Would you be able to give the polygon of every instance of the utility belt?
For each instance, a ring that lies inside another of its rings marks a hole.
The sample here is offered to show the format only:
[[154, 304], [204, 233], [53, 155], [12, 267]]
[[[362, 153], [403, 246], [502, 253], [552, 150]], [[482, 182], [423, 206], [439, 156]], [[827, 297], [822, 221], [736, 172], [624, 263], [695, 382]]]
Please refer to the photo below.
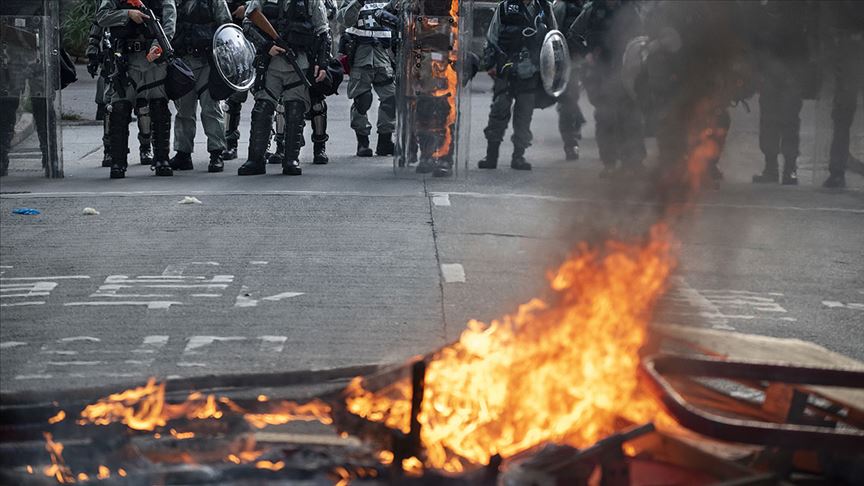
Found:
[[140, 52], [145, 52], [149, 51], [153, 43], [152, 38], [147, 40], [137, 40], [131, 41], [127, 40], [123, 41], [120, 50], [123, 54], [126, 54]]
[[188, 56], [197, 57], [206, 57], [210, 53], [211, 49], [204, 47], [181, 47], [176, 49], [177, 55], [184, 57]]

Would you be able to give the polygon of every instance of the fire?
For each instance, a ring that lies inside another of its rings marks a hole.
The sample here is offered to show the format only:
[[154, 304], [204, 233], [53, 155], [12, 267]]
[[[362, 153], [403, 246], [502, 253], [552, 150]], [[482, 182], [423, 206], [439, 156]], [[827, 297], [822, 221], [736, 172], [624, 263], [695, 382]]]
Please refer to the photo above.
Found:
[[281, 401], [266, 413], [246, 413], [244, 417], [248, 423], [257, 428], [263, 428], [269, 425], [279, 425], [294, 421], [318, 421], [324, 424], [332, 424], [332, 418], [330, 417], [331, 411], [331, 407], [325, 403], [319, 400], [314, 400], [304, 404], [300, 404], [292, 401]]
[[60, 422], [64, 420], [66, 417], [65, 411], [61, 410], [56, 414], [56, 415], [48, 419], [49, 424], [55, 424]]
[[[284, 424], [295, 420], [308, 421], [316, 420], [326, 424], [332, 423], [330, 406], [319, 400], [314, 400], [305, 404], [289, 401], [274, 402], [266, 412], [258, 413], [249, 412], [226, 397], [217, 398], [213, 395], [206, 396], [199, 392], [190, 393], [184, 402], [176, 404], [168, 403], [165, 398], [165, 384], [156, 382], [155, 378], [150, 378], [146, 385], [114, 394], [86, 407], [81, 413], [79, 424], [93, 423], [99, 425], [120, 422], [135, 430], [150, 431], [166, 426], [168, 421], [183, 418], [192, 420], [219, 419], [223, 417], [223, 407], [233, 412], [241, 414], [254, 427], [261, 428], [271, 425]], [[171, 429], [170, 434], [178, 439], [186, 439], [194, 437], [194, 432], [181, 432]], [[272, 403], [259, 397], [258, 403]], [[154, 437], [159, 438], [162, 434], [156, 433]]]
[[100, 479], [106, 479], [110, 478], [110, 469], [107, 467], [103, 465], [99, 465], [97, 478]]
[[62, 454], [64, 448], [62, 444], [53, 440], [53, 435], [47, 432], [43, 434], [46, 442], [46, 450], [48, 451], [52, 464], [44, 469], [44, 475], [48, 477], [53, 477], [58, 483], [65, 484], [71, 484], [75, 482], [75, 478], [70, 468], [65, 463]]
[[436, 72], [442, 72], [447, 81], [447, 88], [438, 90], [432, 94], [436, 97], [446, 97], [448, 103], [450, 108], [444, 130], [445, 136], [441, 145], [433, 154], [433, 158], [440, 158], [446, 156], [450, 153], [452, 140], [457, 116], [456, 100], [459, 83], [458, 76], [454, 66], [457, 61], [455, 53], [459, 52], [459, 29], [458, 25], [459, 17], [459, 0], [452, 0], [449, 15], [453, 22], [451, 32], [452, 49], [451, 49], [443, 69], [433, 71]]
[[282, 461], [272, 462], [267, 460], [263, 460], [255, 463], [255, 467], [259, 469], [265, 469], [273, 471], [279, 471], [285, 467], [285, 463]]
[[[620, 429], [620, 417], [637, 423], [652, 420], [659, 407], [637, 387], [638, 352], [643, 343], [652, 309], [663, 291], [673, 266], [671, 233], [665, 224], [656, 224], [643, 244], [628, 244], [611, 241], [595, 249], [585, 244], [549, 278], [557, 297], [552, 304], [535, 299], [521, 306], [516, 313], [487, 324], [472, 320], [458, 342], [438, 352], [428, 363], [422, 409], [419, 416], [422, 443], [427, 453], [426, 465], [450, 471], [461, 471], [465, 464], [457, 458], [484, 465], [495, 453], [507, 457], [543, 442], [560, 442], [582, 448]], [[410, 415], [410, 385], [403, 381], [375, 393], [365, 390], [358, 378], [346, 390], [348, 411], [407, 433]]]

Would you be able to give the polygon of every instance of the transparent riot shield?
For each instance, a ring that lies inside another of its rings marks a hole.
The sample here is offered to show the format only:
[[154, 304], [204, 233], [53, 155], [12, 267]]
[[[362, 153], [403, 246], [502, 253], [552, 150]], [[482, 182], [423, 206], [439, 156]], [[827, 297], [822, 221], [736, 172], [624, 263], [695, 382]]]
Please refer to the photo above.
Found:
[[59, 9], [58, 0], [3, 0], [0, 4], [0, 159], [3, 174], [25, 176], [42, 174], [51, 178], [63, 177], [62, 130], [60, 122], [60, 63]]
[[399, 4], [401, 25], [397, 61], [398, 70], [396, 154], [394, 158], [394, 169], [397, 174], [427, 173], [437, 175], [457, 175], [460, 166], [467, 167], [468, 147], [467, 143], [470, 130], [470, 38], [472, 22], [472, 1], [461, 0], [405, 0]]

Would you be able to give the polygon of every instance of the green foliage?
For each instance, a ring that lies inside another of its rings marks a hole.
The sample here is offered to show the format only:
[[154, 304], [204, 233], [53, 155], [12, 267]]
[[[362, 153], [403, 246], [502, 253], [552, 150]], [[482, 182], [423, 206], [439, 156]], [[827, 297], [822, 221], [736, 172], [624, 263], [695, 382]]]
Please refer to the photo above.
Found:
[[63, 46], [71, 56], [84, 57], [87, 46], [90, 28], [95, 18], [96, 4], [95, 0], [75, 0], [69, 8], [65, 9], [62, 14], [61, 27], [61, 31], [63, 34]]

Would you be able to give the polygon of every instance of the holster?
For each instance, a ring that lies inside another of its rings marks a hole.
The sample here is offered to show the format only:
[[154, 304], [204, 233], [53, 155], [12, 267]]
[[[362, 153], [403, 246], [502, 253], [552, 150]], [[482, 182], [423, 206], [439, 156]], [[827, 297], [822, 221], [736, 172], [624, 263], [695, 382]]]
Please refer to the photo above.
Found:
[[268, 54], [264, 53], [256, 56], [254, 63], [256, 74], [255, 81], [253, 87], [253, 91], [256, 92], [264, 88], [266, 81], [266, 74], [271, 58]]

